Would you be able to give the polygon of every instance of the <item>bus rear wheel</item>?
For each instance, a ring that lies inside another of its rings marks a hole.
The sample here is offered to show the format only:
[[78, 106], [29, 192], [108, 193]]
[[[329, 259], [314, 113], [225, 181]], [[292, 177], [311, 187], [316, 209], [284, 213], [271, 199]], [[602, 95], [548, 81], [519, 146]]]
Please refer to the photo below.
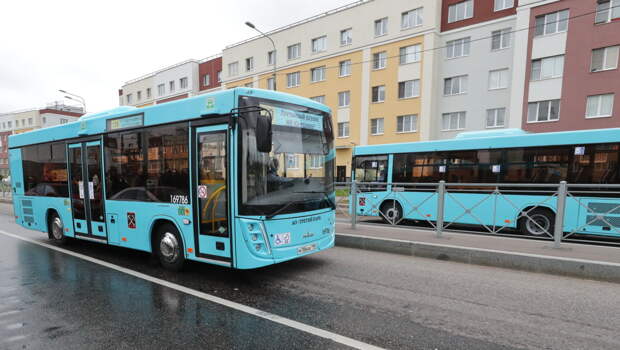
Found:
[[61, 218], [56, 211], [51, 211], [51, 212], [48, 218], [48, 234], [49, 238], [59, 243], [63, 244], [67, 244], [68, 238], [64, 234], [64, 225]]
[[174, 225], [167, 223], [159, 226], [156, 233], [157, 235], [157, 239], [155, 243], [155, 250], [161, 264], [165, 269], [173, 271], [178, 271], [182, 269], [185, 261], [183, 244], [178, 231]]
[[520, 230], [523, 234], [540, 237], [553, 237], [555, 220], [555, 214], [548, 209], [536, 208], [529, 212], [526, 217], [520, 218]]
[[384, 223], [386, 223], [394, 225], [400, 222], [402, 218], [402, 213], [403, 213], [401, 205], [397, 202], [388, 200], [381, 205], [380, 209], [381, 215], [380, 213], [382, 219]]

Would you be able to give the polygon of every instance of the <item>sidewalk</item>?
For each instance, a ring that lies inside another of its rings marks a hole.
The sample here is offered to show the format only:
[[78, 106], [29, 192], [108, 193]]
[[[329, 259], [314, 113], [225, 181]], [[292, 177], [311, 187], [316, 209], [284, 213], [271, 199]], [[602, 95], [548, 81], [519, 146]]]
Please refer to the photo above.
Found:
[[528, 239], [461, 233], [445, 232], [439, 239], [433, 231], [419, 229], [409, 226], [394, 227], [385, 225], [358, 223], [356, 229], [352, 231], [350, 223], [337, 222], [336, 229], [337, 233], [336, 245], [347, 247], [407, 255], [498, 267], [600, 280], [620, 283], [620, 247], [612, 247], [573, 243], [562, 243], [560, 250], [551, 247], [554, 242]]

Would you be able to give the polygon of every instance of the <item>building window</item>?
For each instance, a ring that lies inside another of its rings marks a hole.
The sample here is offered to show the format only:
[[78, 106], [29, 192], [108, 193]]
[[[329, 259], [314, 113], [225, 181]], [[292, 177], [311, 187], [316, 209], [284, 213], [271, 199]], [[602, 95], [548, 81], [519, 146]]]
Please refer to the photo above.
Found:
[[2, 124], [2, 128], [5, 129], [6, 129], [6, 122], [3, 122]]
[[374, 29], [375, 37], [382, 36], [387, 34], [387, 30], [388, 18], [386, 17], [374, 21]]
[[338, 137], [349, 137], [349, 122], [339, 122], [338, 125]]
[[28, 118], [28, 125], [33, 125], [33, 119], [32, 118]]
[[371, 135], [380, 135], [384, 133], [384, 118], [373, 118], [375, 119], [371, 119]]
[[287, 154], [287, 169], [299, 169], [299, 159], [297, 155], [295, 154]]
[[180, 79], [180, 89], [187, 89], [188, 85], [188, 78], [186, 77], [184, 77]]
[[535, 36], [539, 36], [551, 34], [559, 32], [565, 32], [568, 26], [569, 10], [563, 10], [561, 11], [555, 12], [544, 15], [538, 16], [536, 18], [536, 23]]
[[509, 48], [511, 44], [511, 28], [499, 30], [492, 32], [492, 42], [491, 40], [492, 45], [491, 50], [498, 50], [502, 49]]
[[423, 23], [423, 8], [419, 8], [412, 10], [408, 11], [401, 14], [401, 29], [407, 29], [422, 25]]
[[386, 67], [387, 59], [387, 52], [383, 51], [383, 52], [374, 53], [373, 56], [373, 69], [377, 70], [378, 69], [382, 69]]
[[494, 10], [495, 12], [507, 9], [514, 7], [514, 0], [494, 0]]
[[205, 74], [203, 77], [203, 86], [209, 86], [210, 84], [210, 76], [209, 74]]
[[375, 103], [384, 102], [385, 100], [385, 85], [380, 85], [382, 86], [378, 86], [372, 87], [372, 102]]
[[60, 120], [60, 124], [66, 124], [68, 123], [68, 119], [62, 119], [62, 117]]
[[399, 99], [411, 98], [415, 97], [419, 97], [420, 93], [420, 82], [417, 78], [416, 80], [411, 80], [399, 82], [398, 89], [398, 93]]
[[461, 76], [452, 77], [444, 79], [444, 95], [446, 96], [462, 94], [467, 93], [468, 77], [466, 74]]
[[488, 82], [489, 86], [488, 90], [503, 89], [508, 88], [508, 77], [509, 69], [505, 68], [507, 69], [502, 69], [489, 71], [489, 80]]
[[169, 92], [172, 93], [175, 91], [175, 81], [170, 81], [169, 84]]
[[273, 77], [267, 79], [267, 89], [271, 90], [275, 90], [275, 81]]
[[296, 59], [300, 57], [301, 49], [301, 45], [300, 43], [296, 43], [298, 44], [291, 45], [287, 47], [287, 54], [288, 60], [291, 60]]
[[146, 91], [146, 98], [149, 99], [151, 98], [151, 88], [147, 88]]
[[489, 128], [503, 127], [505, 123], [505, 120], [506, 108], [496, 108], [487, 110], [486, 127]]
[[419, 62], [421, 58], [421, 47], [420, 43], [415, 45], [412, 45], [404, 47], [401, 47], [399, 51], [400, 55], [400, 64], [406, 64], [415, 62]]
[[533, 60], [532, 63], [532, 67], [531, 80], [533, 81], [545, 79], [561, 77], [563, 73], [564, 59], [564, 55], [559, 55], [561, 56], [557, 56]]
[[323, 167], [324, 159], [322, 155], [309, 155], [309, 168], [312, 169], [320, 169]]
[[141, 91], [137, 91], [137, 101], [140, 101], [142, 97], [142, 93]]
[[453, 113], [444, 113], [442, 116], [442, 131], [447, 131], [460, 130], [465, 129], [466, 116], [466, 112], [455, 112]]
[[592, 51], [591, 67], [591, 72], [595, 72], [599, 71], [615, 69], [618, 67], [618, 63], [620, 48], [620, 46], [613, 46], [604, 48], [596, 49]]
[[448, 23], [451, 23], [462, 20], [472, 18], [473, 16], [474, 7], [473, 0], [467, 0], [449, 6], [448, 11]]
[[310, 99], [316, 102], [320, 103], [325, 104], [325, 95], [323, 95], [319, 96], [311, 97]]
[[[46, 117], [42, 117], [42, 124], [46, 124]], [[10, 121], [9, 123], [9, 129], [10, 127]]]
[[417, 115], [404, 115], [402, 116], [398, 116], [397, 119], [397, 123], [396, 132], [399, 133], [415, 132], [418, 129], [416, 128], [417, 122]]
[[276, 62], [275, 50], [274, 52], [273, 50], [268, 52], [268, 65], [274, 65]]
[[[133, 101], [132, 102], [132, 97], [133, 97], [131, 93], [126, 95], [127, 104], [131, 104]], [[17, 123], [16, 124], [17, 126]]]
[[471, 40], [469, 36], [465, 38], [457, 39], [456, 40], [448, 41], [446, 45], [446, 54], [447, 58], [453, 58], [467, 56], [470, 54], [470, 42]]
[[598, 0], [596, 16], [595, 19], [595, 23], [604, 23], [609, 22], [615, 19], [620, 18], [620, 0]]
[[350, 104], [350, 91], [343, 91], [338, 93], [338, 106], [341, 107], [348, 107]]
[[253, 82], [250, 82], [245, 84], [244, 83], [244, 87], [253, 88]]
[[228, 64], [228, 75], [230, 76], [234, 76], [238, 75], [238, 66], [239, 66], [238, 62], [233, 62]]
[[327, 38], [326, 36], [323, 36], [316, 38], [311, 41], [312, 52], [315, 53], [322, 52], [326, 50], [327, 42]]
[[158, 96], [163, 96], [165, 93], [165, 85], [163, 84], [159, 84], [158, 87]]
[[221, 73], [223, 72], [219, 71], [217, 73], [217, 82], [220, 83], [221, 83], [222, 79], [221, 78]]
[[343, 46], [344, 46], [352, 44], [352, 30], [353, 29], [349, 28], [340, 31], [340, 45]]
[[253, 57], [250, 57], [245, 59], [245, 68], [246, 72], [249, 72], [253, 70], [254, 68], [254, 62]]
[[300, 85], [300, 72], [295, 72], [291, 73], [288, 73], [287, 76], [287, 87], [289, 88], [296, 87]]
[[321, 67], [312, 68], [311, 71], [311, 81], [313, 82], [317, 82], [325, 80], [325, 66], [321, 66]]
[[339, 64], [339, 76], [342, 77], [351, 75], [351, 60], [346, 60], [344, 61], [340, 61]]
[[586, 118], [590, 118], [611, 117], [613, 112], [614, 94], [605, 94], [601, 95], [588, 96], [587, 99]]
[[9, 121], [7, 122], [9, 130], [11, 127], [12, 129], [12, 121]]
[[528, 104], [528, 123], [541, 122], [554, 121], [559, 120], [559, 115], [560, 99], [556, 100], [550, 100], [544, 101], [532, 102]]

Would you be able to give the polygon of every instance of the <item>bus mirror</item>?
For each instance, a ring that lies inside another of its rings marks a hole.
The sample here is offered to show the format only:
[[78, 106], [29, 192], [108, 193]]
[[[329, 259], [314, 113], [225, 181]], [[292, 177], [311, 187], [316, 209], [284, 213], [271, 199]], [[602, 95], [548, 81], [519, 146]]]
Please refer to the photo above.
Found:
[[256, 123], [256, 140], [257, 148], [259, 152], [267, 153], [271, 152], [272, 146], [272, 123], [270, 118], [266, 116], [258, 115]]

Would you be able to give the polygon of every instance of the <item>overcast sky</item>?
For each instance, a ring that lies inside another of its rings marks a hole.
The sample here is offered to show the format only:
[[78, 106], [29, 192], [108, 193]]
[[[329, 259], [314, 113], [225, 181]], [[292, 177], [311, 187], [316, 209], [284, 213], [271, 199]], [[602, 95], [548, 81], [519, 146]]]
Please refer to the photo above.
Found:
[[64, 0], [48, 1], [15, 0], [2, 2], [0, 27], [0, 113], [21, 109], [41, 106], [64, 97], [56, 90], [63, 89], [85, 97], [89, 112], [118, 106], [118, 90], [126, 81], [189, 58], [200, 59], [220, 52], [225, 46], [255, 35], [244, 23], [249, 20], [262, 30], [267, 31], [354, 1], [352, 0], [213, 0], [192, 1], [186, 0], [163, 1], [113, 0]]

